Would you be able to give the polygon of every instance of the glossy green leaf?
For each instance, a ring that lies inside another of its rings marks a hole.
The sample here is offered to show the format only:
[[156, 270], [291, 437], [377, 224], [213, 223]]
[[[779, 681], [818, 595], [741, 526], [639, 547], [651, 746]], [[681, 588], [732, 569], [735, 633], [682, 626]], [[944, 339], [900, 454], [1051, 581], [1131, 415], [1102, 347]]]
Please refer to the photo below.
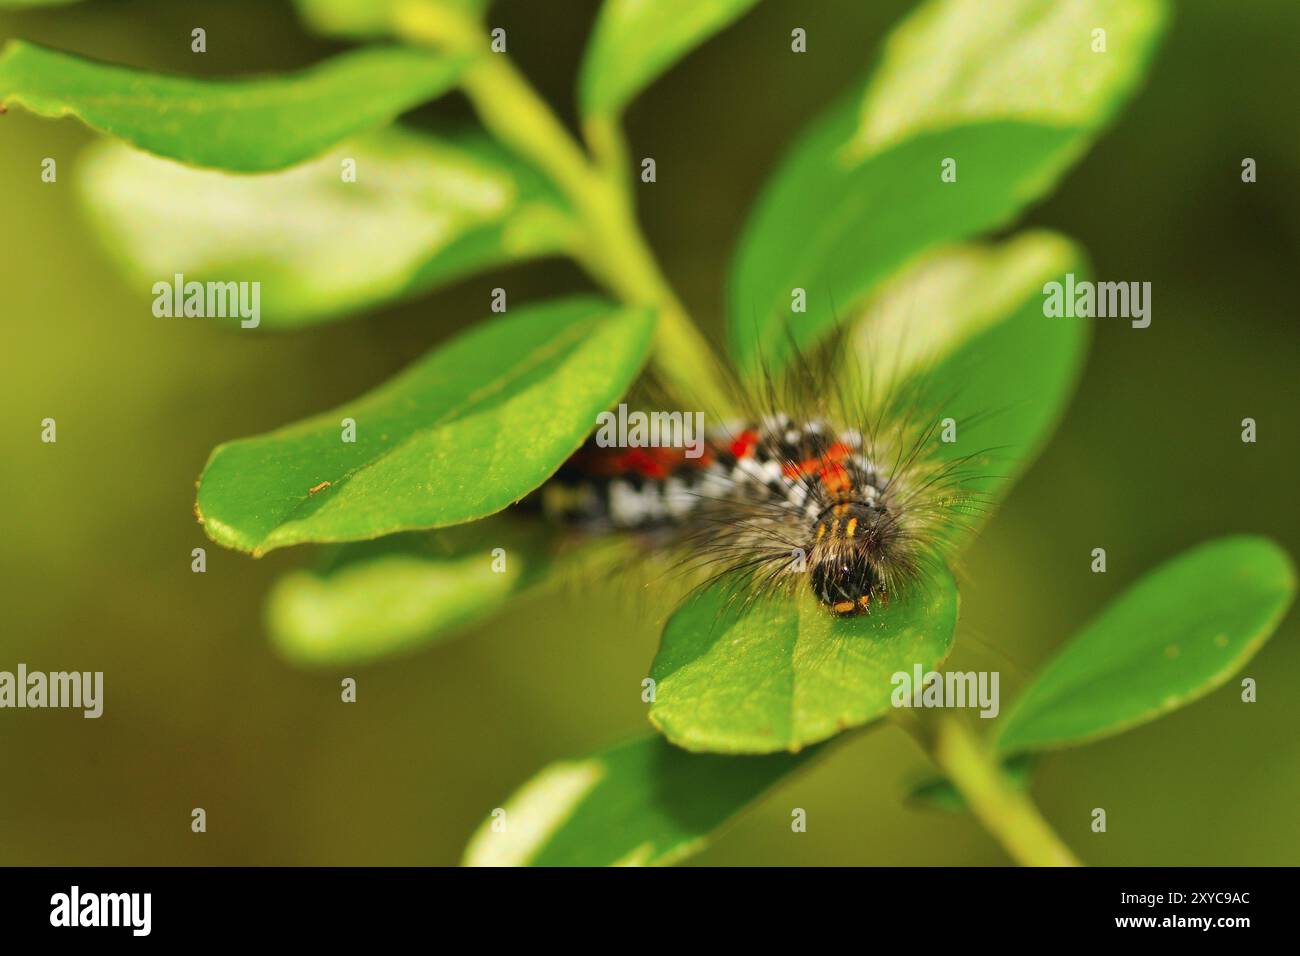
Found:
[[398, 47], [371, 48], [344, 53], [296, 73], [235, 80], [212, 80], [175, 77], [99, 62], [13, 40], [0, 51], [0, 104], [18, 104], [43, 117], [75, 116], [93, 128], [119, 138], [149, 152], [186, 163], [241, 172], [258, 172], [283, 168], [314, 157], [345, 138], [388, 124], [398, 115], [451, 89], [458, 77], [461, 61], [422, 49]]
[[[579, 446], [595, 424], [596, 415], [622, 397], [647, 355], [655, 318], [648, 310], [616, 307], [594, 298], [577, 298], [514, 310], [509, 317], [486, 323], [440, 347], [379, 388], [331, 411], [258, 437], [225, 443], [214, 450], [200, 479], [197, 508], [208, 534], [221, 544], [258, 554], [295, 543], [361, 540], [401, 531], [454, 525], [496, 513], [540, 485]], [[355, 422], [355, 442], [343, 441], [343, 420]]]
[[865, 615], [847, 619], [835, 618], [802, 586], [794, 596], [777, 592], [748, 601], [726, 580], [703, 589], [669, 619], [650, 675], [656, 680], [656, 698], [650, 709], [650, 720], [673, 743], [688, 750], [727, 753], [763, 753], [798, 750], [889, 713], [895, 673], [937, 668], [950, 653], [958, 608], [956, 585], [945, 569], [917, 582], [907, 594]]
[[[376, 38], [394, 33], [395, 12], [403, 5], [410, 6], [410, 0], [294, 0], [300, 16], [313, 31], [326, 35], [359, 38]], [[488, 6], [491, 0], [422, 0], [422, 5], [431, 13], [442, 8], [469, 15], [480, 15]]]
[[686, 753], [655, 736], [637, 738], [586, 758], [557, 762], [543, 769], [504, 803], [504, 829], [493, 829], [493, 818], [484, 822], [467, 846], [463, 863], [473, 866], [552, 866], [667, 865], [699, 851], [718, 828], [812, 756], [812, 752], [754, 757], [729, 757]]
[[[260, 318], [267, 327], [295, 326], [341, 316], [412, 294], [483, 268], [564, 251], [572, 241], [572, 227], [564, 203], [525, 165], [481, 135], [465, 134], [441, 139], [392, 127], [344, 143], [320, 158], [279, 172], [245, 175], [188, 167], [107, 140], [91, 150], [78, 166], [80, 196], [128, 278], [143, 290], [180, 272], [187, 280], [256, 281], [261, 283]], [[356, 181], [344, 181], [344, 161], [354, 163]]]
[[[1165, 6], [1158, 0], [1104, 0], [1095, 4], [1065, 4], [1050, 0], [1008, 0], [993, 5], [973, 0], [930, 0], [906, 19], [887, 40], [881, 60], [866, 87], [838, 103], [804, 135], [765, 185], [740, 240], [729, 288], [729, 342], [738, 364], [750, 374], [761, 364], [779, 368], [793, 338], [795, 345], [809, 346], [896, 270], [926, 250], [1002, 226], [1053, 186], [1135, 89], [1162, 30]], [[791, 313], [792, 289], [807, 290], [806, 313]], [[1107, 29], [1107, 52], [1092, 53], [1092, 29]], [[941, 180], [943, 161], [956, 161], [956, 181]]]
[[935, 459], [957, 463], [968, 476], [961, 490], [981, 494], [983, 514], [970, 516], [966, 536], [974, 532], [1041, 450], [1062, 415], [1077, 384], [1091, 331], [1089, 320], [1043, 316], [1043, 285], [1072, 274], [1079, 280], [1088, 273], [1081, 252], [1067, 240], [1050, 232], [1030, 231], [996, 245], [966, 245], [943, 249], [924, 257], [884, 287], [865, 309], [866, 318], [855, 326], [853, 354], [861, 366], [871, 370], [870, 386], [875, 394], [889, 394], [904, 380], [906, 400], [939, 420], [951, 417], [956, 425], [955, 441], [944, 443], [936, 432], [931, 451]]
[[368, 662], [452, 637], [469, 626], [490, 618], [521, 597], [562, 581], [569, 575], [587, 574], [622, 552], [620, 541], [581, 542], [566, 540], [539, 520], [502, 515], [435, 532], [416, 532], [337, 547], [317, 568], [292, 572], [277, 582], [267, 600], [267, 623], [273, 643], [285, 658], [300, 666], [328, 666]]
[[746, 13], [759, 0], [605, 0], [599, 12], [582, 66], [579, 81], [579, 97], [583, 115], [616, 116], [644, 89], [693, 49]]
[[1219, 539], [1196, 547], [1152, 571], [1110, 604], [1057, 654], [1019, 698], [1003, 720], [995, 743], [1003, 755], [1074, 745], [1109, 736], [1150, 721], [1207, 694], [1222, 685], [1248, 661], [1275, 630], [1296, 595], [1296, 568], [1280, 546], [1263, 537], [1242, 536]]

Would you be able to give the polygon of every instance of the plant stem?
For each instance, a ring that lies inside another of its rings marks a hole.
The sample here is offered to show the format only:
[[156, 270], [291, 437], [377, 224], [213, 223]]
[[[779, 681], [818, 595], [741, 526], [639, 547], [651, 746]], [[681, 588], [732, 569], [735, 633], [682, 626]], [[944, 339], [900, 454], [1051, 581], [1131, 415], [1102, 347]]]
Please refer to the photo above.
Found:
[[709, 344], [690, 319], [662, 273], [638, 225], [625, 179], [627, 172], [612, 165], [625, 162], [620, 133], [599, 121], [587, 128], [606, 161], [606, 168], [595, 167], [586, 153], [506, 55], [491, 52], [478, 24], [456, 12], [415, 2], [399, 9], [396, 26], [403, 37], [470, 57], [459, 82], [488, 130], [544, 172], [570, 202], [586, 229], [586, 239], [574, 254], [587, 271], [627, 304], [652, 306], [657, 312], [656, 337], [651, 360], [656, 374], [674, 394], [701, 410], [720, 415], [730, 412], [730, 403], [721, 384], [720, 369]]
[[627, 205], [631, 207], [634, 202], [631, 182], [627, 176], [631, 167], [626, 138], [616, 117], [608, 115], [595, 115], [585, 118], [583, 125], [583, 135], [597, 166], [618, 191]]
[[997, 839], [1009, 855], [1020, 864], [1032, 866], [1077, 866], [1081, 864], [1041, 815], [1030, 799], [1007, 781], [996, 759], [984, 744], [974, 736], [960, 718], [947, 714], [928, 720], [899, 714], [895, 721], [912, 735], [963, 796], [976, 819]]

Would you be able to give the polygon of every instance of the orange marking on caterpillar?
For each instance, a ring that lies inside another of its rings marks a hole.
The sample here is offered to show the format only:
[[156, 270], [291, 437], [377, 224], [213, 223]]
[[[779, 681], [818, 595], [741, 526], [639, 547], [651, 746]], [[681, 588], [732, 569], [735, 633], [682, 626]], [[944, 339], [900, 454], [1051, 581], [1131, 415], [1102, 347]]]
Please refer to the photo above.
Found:
[[784, 466], [783, 471], [785, 477], [793, 479], [823, 472], [827, 469], [834, 466], [851, 456], [852, 450], [847, 444], [837, 442], [828, 448], [826, 452], [818, 458], [807, 459], [797, 463], [791, 463]]
[[821, 468], [818, 473], [821, 483], [826, 490], [832, 494], [850, 491], [853, 486], [848, 471], [841, 464], [831, 464]]

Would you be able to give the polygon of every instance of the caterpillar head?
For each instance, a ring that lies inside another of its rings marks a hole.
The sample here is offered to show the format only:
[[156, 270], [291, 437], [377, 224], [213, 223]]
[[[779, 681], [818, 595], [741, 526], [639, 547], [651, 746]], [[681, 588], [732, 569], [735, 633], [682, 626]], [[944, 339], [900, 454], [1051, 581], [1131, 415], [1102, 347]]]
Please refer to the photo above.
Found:
[[826, 509], [818, 519], [815, 542], [809, 557], [810, 585], [819, 601], [837, 616], [851, 616], [868, 612], [873, 601], [887, 600], [887, 583], [885, 569], [895, 563], [899, 529], [889, 509], [878, 501], [871, 503], [856, 500], [838, 503]]

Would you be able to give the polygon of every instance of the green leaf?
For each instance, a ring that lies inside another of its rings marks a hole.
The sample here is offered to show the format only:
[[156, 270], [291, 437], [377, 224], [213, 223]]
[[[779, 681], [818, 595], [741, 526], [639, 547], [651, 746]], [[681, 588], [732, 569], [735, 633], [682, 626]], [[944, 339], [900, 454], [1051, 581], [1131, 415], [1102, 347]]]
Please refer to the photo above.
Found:
[[504, 805], [504, 830], [494, 830], [490, 819], [481, 826], [468, 844], [463, 863], [472, 866], [536, 865], [541, 866], [668, 865], [700, 850], [719, 827], [809, 758], [813, 752], [756, 757], [728, 757], [692, 754], [671, 746], [656, 736], [640, 737], [585, 758], [553, 763], [524, 784]]
[[[300, 17], [315, 32], [325, 35], [359, 38], [375, 38], [393, 34], [395, 14], [399, 7], [410, 4], [410, 0], [294, 0]], [[491, 0], [423, 0], [423, 6], [430, 12], [443, 8], [463, 14], [478, 16], [486, 10]]]
[[1110, 604], [1057, 655], [1023, 693], [1002, 722], [995, 746], [1002, 755], [1070, 746], [1110, 736], [1155, 719], [1213, 691], [1240, 669], [1272, 634], [1295, 597], [1296, 573], [1291, 559], [1278, 545], [1263, 537], [1242, 536], [1219, 539], [1191, 549], [1149, 573]]
[[[751, 374], [762, 364], [778, 369], [788, 350], [787, 323], [795, 345], [809, 346], [897, 269], [928, 249], [1002, 226], [1053, 186], [1135, 89], [1163, 27], [1164, 5], [1158, 0], [1109, 0], [1087, 5], [1059, 4], [1052, 0], [1009, 0], [992, 5], [966, 0], [931, 0], [906, 19], [887, 41], [880, 63], [865, 88], [838, 103], [803, 136], [766, 185], [742, 234], [729, 284], [729, 341], [738, 365]], [[791, 315], [792, 289], [806, 289], [807, 313]], [[1092, 53], [1092, 29], [1107, 29], [1107, 52]], [[956, 160], [956, 182], [941, 181], [941, 163]]]
[[[554, 584], [569, 574], [582, 574], [621, 552], [621, 541], [579, 542], [566, 540], [542, 522], [512, 517], [506, 514], [440, 531], [394, 535], [375, 541], [339, 546], [317, 569], [294, 572], [277, 581], [267, 601], [267, 621], [272, 641], [285, 658], [301, 666], [328, 666], [368, 662], [453, 636], [469, 626], [489, 618], [520, 597]], [[504, 570], [495, 568], [499, 556]]]
[[727, 580], [704, 589], [679, 609], [668, 622], [650, 675], [656, 680], [656, 698], [650, 709], [650, 720], [673, 743], [688, 750], [727, 753], [766, 753], [783, 750], [795, 751], [881, 717], [890, 710], [896, 672], [912, 673], [915, 664], [927, 671], [940, 665], [950, 652], [958, 607], [958, 595], [951, 575], [945, 569], [917, 582], [907, 594], [865, 615], [846, 619], [834, 617], [802, 586], [796, 595], [768, 594], [747, 602]]
[[115, 136], [149, 152], [191, 164], [243, 172], [258, 172], [284, 168], [314, 157], [345, 138], [389, 123], [399, 114], [448, 91], [457, 80], [462, 61], [421, 49], [398, 47], [371, 48], [344, 53], [296, 73], [237, 80], [203, 80], [156, 74], [121, 66], [105, 64], [13, 40], [0, 53], [0, 104], [16, 103], [43, 117], [75, 116], [93, 128]]
[[638, 94], [694, 48], [744, 15], [759, 0], [606, 0], [599, 12], [581, 69], [579, 84], [580, 105], [584, 115], [617, 116]]
[[984, 496], [984, 515], [970, 520], [966, 535], [973, 534], [1041, 450], [1061, 417], [1078, 382], [1091, 330], [1087, 321], [1043, 316], [1043, 286], [1072, 272], [1078, 280], [1088, 274], [1081, 252], [1065, 238], [1049, 232], [1029, 231], [997, 245], [962, 245], [928, 254], [885, 286], [864, 310], [867, 317], [855, 327], [853, 352], [862, 366], [871, 370], [870, 386], [874, 394], [889, 394], [901, 380], [909, 382], [905, 392], [910, 403], [939, 419], [951, 417], [957, 425], [955, 442], [933, 441], [932, 454], [940, 461], [962, 462], [974, 475], [963, 487]]
[[[443, 139], [390, 127], [345, 143], [320, 158], [284, 171], [249, 176], [183, 166], [110, 141], [99, 144], [80, 162], [79, 195], [129, 279], [144, 288], [179, 273], [196, 282], [238, 280], [261, 282], [260, 316], [267, 327], [291, 327], [345, 315], [418, 292], [484, 268], [564, 251], [572, 242], [572, 226], [564, 203], [531, 169], [483, 136], [469, 133]], [[355, 162], [355, 182], [343, 181], [343, 160]]]
[[69, 5], [76, 2], [80, 2], [80, 0], [0, 0], [0, 8], [17, 8], [47, 6], [65, 5]]
[[[295, 543], [361, 540], [401, 531], [449, 526], [498, 512], [540, 485], [582, 442], [595, 425], [595, 416], [623, 395], [647, 356], [655, 316], [647, 309], [619, 308], [597, 299], [577, 298], [524, 308], [475, 329], [438, 348], [383, 386], [334, 410], [265, 435], [222, 444], [212, 454], [199, 482], [197, 509], [208, 534], [220, 544], [258, 554]], [[355, 421], [355, 442], [343, 441], [342, 420]]]

